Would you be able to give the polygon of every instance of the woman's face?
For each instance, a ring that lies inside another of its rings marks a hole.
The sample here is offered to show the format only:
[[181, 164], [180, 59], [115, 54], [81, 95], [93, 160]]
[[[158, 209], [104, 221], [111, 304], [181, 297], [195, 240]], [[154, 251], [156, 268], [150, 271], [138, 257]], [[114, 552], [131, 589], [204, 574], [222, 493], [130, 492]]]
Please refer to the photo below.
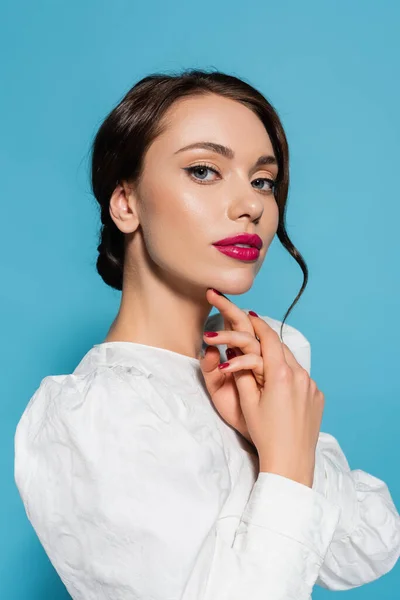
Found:
[[[135, 210], [141, 227], [135, 233], [127, 249], [129, 262], [137, 265], [137, 243], [145, 250], [147, 263], [160, 277], [172, 278], [188, 290], [192, 289], [204, 292], [206, 288], [213, 287], [227, 294], [241, 294], [250, 289], [278, 227], [278, 209], [273, 193], [273, 183], [277, 175], [277, 164], [255, 165], [260, 156], [274, 156], [271, 141], [261, 121], [251, 110], [238, 102], [213, 94], [195, 96], [179, 100], [170, 107], [163, 120], [166, 125], [165, 131], [155, 139], [146, 153], [140, 185], [136, 192]], [[244, 232], [259, 234], [263, 243], [258, 259], [252, 262], [245, 262], [224, 254], [213, 245], [216, 241]], [[183, 148], [202, 142], [210, 142], [229, 148], [230, 156], [222, 155], [209, 148]], [[135, 242], [135, 237], [140, 235], [142, 239]]]

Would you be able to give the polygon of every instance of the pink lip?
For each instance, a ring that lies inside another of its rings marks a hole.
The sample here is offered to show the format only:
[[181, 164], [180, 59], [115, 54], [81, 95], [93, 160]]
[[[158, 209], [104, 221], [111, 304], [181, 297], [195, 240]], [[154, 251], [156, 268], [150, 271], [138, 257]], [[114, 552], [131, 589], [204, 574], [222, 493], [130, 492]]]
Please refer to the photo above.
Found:
[[[222, 239], [214, 243], [213, 245], [218, 246], [232, 246], [238, 243], [250, 245], [259, 250], [263, 247], [263, 242], [261, 238], [256, 234], [241, 233], [237, 235]], [[247, 250], [242, 248], [237, 248], [240, 250]]]
[[213, 244], [222, 253], [237, 259], [250, 262], [258, 259], [260, 252], [257, 248], [253, 247], [247, 248], [238, 247], [233, 245], [221, 245]]

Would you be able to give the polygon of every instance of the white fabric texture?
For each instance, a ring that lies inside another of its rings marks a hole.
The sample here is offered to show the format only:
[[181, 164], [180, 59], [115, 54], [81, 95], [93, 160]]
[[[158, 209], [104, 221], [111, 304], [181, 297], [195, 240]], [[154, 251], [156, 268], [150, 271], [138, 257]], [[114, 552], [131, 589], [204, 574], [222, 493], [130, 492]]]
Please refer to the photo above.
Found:
[[[321, 431], [317, 446], [313, 489], [273, 473], [258, 473], [258, 458], [244, 439], [221, 419], [206, 390], [198, 360], [164, 349], [128, 342], [108, 342], [92, 346], [72, 374], [46, 376], [28, 403], [15, 431], [15, 480], [28, 517], [46, 553], [74, 600], [310, 600], [314, 584], [333, 590], [346, 590], [375, 580], [393, 568], [400, 554], [400, 517], [385, 483], [369, 473], [351, 469], [335, 437]], [[300, 363], [310, 374], [310, 344], [300, 331], [286, 324], [283, 330], [284, 340]], [[224, 329], [222, 316], [218, 312], [207, 319], [205, 329]], [[264, 315], [263, 319], [279, 333], [281, 322]], [[227, 346], [219, 345], [222, 360]]]

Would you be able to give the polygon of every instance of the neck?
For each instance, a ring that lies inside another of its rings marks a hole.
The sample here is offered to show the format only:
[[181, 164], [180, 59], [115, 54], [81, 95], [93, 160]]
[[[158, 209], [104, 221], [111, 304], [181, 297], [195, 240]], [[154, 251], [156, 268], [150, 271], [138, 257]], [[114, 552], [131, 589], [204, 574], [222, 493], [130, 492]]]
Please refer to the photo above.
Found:
[[131, 281], [124, 276], [124, 283], [119, 311], [109, 330], [105, 341], [129, 341], [167, 349], [191, 357], [199, 359], [202, 346], [204, 325], [212, 307], [205, 298], [206, 288], [199, 292], [199, 288], [190, 290], [186, 282], [184, 291], [177, 285], [171, 286], [155, 278], [151, 279], [147, 278], [145, 282], [136, 280]]

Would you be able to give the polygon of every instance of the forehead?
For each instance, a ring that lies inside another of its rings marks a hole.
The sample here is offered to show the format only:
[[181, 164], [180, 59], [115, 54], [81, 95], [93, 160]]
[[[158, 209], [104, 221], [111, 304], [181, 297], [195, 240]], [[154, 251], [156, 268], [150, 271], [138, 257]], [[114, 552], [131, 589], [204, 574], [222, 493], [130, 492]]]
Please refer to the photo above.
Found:
[[177, 100], [168, 110], [163, 118], [164, 131], [155, 142], [161, 145], [172, 144], [174, 150], [200, 140], [207, 140], [230, 146], [237, 152], [242, 148], [247, 151], [261, 154], [267, 152], [273, 154], [272, 144], [263, 123], [255, 113], [240, 102], [211, 93], [204, 95], [197, 95]]

